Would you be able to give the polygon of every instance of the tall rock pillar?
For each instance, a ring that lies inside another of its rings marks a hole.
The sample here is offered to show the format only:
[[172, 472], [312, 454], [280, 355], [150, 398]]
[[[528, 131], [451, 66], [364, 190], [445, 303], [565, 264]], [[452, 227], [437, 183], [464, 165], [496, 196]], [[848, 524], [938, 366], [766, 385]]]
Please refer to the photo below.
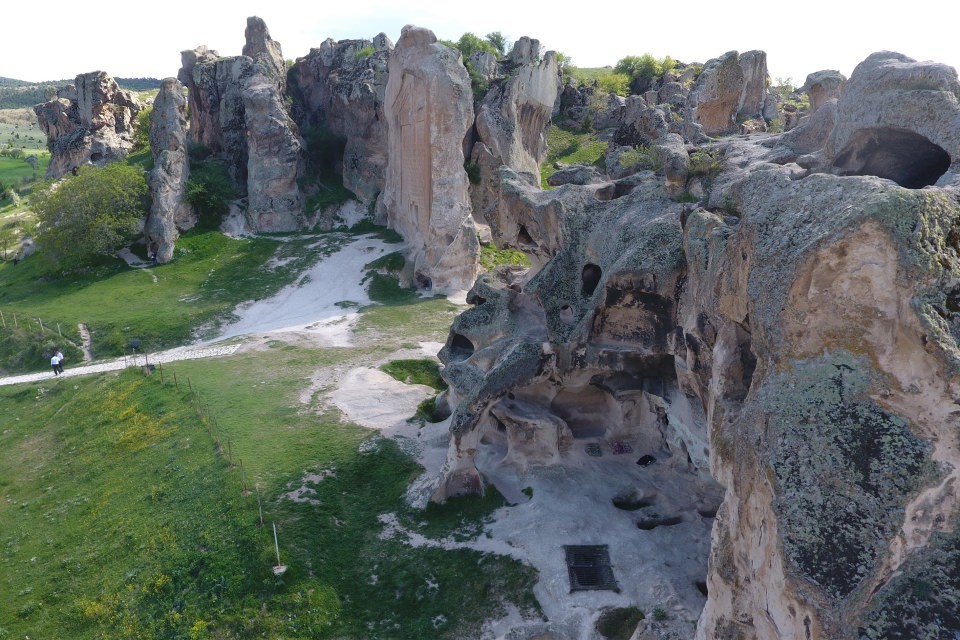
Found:
[[388, 160], [382, 204], [385, 208], [388, 224], [409, 242], [417, 287], [444, 292], [469, 289], [477, 276], [479, 248], [471, 207], [464, 162], [463, 141], [474, 120], [473, 103], [469, 77], [456, 51], [438, 42], [432, 31], [410, 25], [404, 28], [389, 63], [385, 107], [388, 130]]

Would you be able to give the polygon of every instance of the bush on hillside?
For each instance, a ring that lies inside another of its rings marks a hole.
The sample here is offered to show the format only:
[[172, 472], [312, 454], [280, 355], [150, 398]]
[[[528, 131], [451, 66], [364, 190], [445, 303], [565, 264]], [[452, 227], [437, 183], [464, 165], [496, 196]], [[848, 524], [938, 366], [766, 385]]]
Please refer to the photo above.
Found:
[[668, 56], [658, 60], [647, 52], [641, 56], [627, 56], [618, 61], [613, 71], [628, 76], [631, 82], [631, 91], [635, 94], [643, 93], [649, 89], [654, 79], [672, 70], [676, 66], [677, 62]]
[[82, 167], [77, 176], [71, 177], [57, 184], [48, 183], [31, 197], [31, 206], [38, 219], [37, 245], [42, 256], [63, 273], [79, 271], [105, 256], [111, 256], [134, 238], [139, 231], [141, 220], [149, 208], [149, 193], [144, 172], [139, 168], [116, 163], [103, 167]]
[[223, 163], [216, 161], [209, 161], [200, 163], [191, 163], [191, 173], [187, 183], [185, 199], [194, 209], [197, 213], [199, 218], [198, 228], [202, 230], [217, 229], [229, 209], [229, 204], [236, 196], [236, 191], [227, 169]]

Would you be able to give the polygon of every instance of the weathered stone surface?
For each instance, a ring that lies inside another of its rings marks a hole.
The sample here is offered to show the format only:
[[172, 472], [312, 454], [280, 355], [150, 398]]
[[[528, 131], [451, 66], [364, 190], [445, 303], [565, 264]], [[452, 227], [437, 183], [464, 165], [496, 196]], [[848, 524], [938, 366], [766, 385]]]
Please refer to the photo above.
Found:
[[173, 78], [167, 78], [162, 83], [159, 92], [154, 101], [150, 125], [150, 144], [154, 159], [154, 167], [150, 173], [149, 182], [152, 200], [150, 213], [145, 223], [144, 232], [148, 245], [152, 247], [158, 262], [165, 263], [171, 261], [179, 230], [191, 229], [197, 222], [196, 212], [184, 200], [189, 172], [189, 159], [186, 146], [186, 132], [187, 128], [186, 111], [187, 102], [180, 82]]
[[241, 193], [247, 193], [246, 219], [251, 228], [260, 231], [289, 231], [299, 228], [304, 221], [303, 198], [296, 181], [304, 175], [303, 145], [298, 130], [284, 105], [285, 68], [279, 44], [272, 40], [262, 19], [248, 18], [244, 51], [254, 56], [223, 57], [204, 46], [182, 53], [182, 65], [178, 77], [189, 90], [190, 142], [204, 146], [219, 159], [226, 162], [230, 175]]
[[383, 190], [387, 160], [387, 130], [384, 101], [387, 79], [387, 60], [394, 46], [383, 33], [372, 40], [346, 40], [338, 42], [328, 39], [304, 57], [297, 60], [292, 70], [290, 92], [293, 97], [295, 117], [303, 132], [327, 132], [345, 141], [340, 171], [343, 184], [365, 204], [373, 202]]
[[741, 55], [734, 50], [706, 63], [691, 92], [690, 105], [693, 110], [693, 120], [702, 125], [707, 135], [720, 135], [736, 131], [737, 115], [750, 116], [759, 115], [763, 109], [767, 73], [765, 52], [752, 50]]
[[[878, 125], [916, 134], [945, 150], [948, 169], [956, 154], [957, 84], [953, 70], [885, 53], [872, 56], [853, 73], [836, 104], [827, 101], [791, 135], [728, 139], [697, 150], [718, 161], [704, 208], [672, 202], [668, 173], [644, 171], [615, 182], [542, 191], [508, 168], [500, 166], [499, 205], [489, 218], [495, 234], [528, 253], [533, 265], [527, 275], [484, 274], [467, 296], [472, 307], [456, 319], [440, 356], [450, 388], [451, 440], [444, 474], [435, 485], [434, 500], [468, 491], [484, 482], [474, 461], [490, 457], [483, 447], [500, 447], [502, 464], [526, 467], [561, 464], [584, 442], [626, 441], [660, 461], [708, 475], [725, 487], [726, 497], [716, 516], [697, 639], [951, 637], [959, 632], [960, 575], [955, 570], [960, 519], [960, 447], [953, 402], [960, 390], [960, 244], [960, 201], [955, 188], [888, 179], [890, 175], [840, 175], [806, 171], [791, 161], [808, 148], [834, 163], [836, 151]], [[680, 135], [664, 134], [656, 142], [679, 157]], [[837, 120], [826, 151], [816, 149], [833, 117]], [[850, 154], [877, 168], [866, 145]], [[880, 158], [889, 163], [910, 150], [896, 146]]]
[[247, 133], [248, 155], [247, 167], [248, 215], [252, 228], [258, 231], [293, 231], [302, 227], [304, 220], [304, 202], [298, 186], [298, 179], [304, 175], [303, 145], [296, 131], [296, 127], [285, 108], [282, 95], [273, 79], [259, 71], [245, 81], [242, 92]]
[[524, 65], [535, 64], [539, 62], [540, 52], [540, 44], [539, 40], [530, 38], [527, 36], [521, 36], [515, 43], [509, 55], [510, 62], [516, 65]]
[[258, 17], [252, 16], [247, 18], [247, 23], [245, 31], [245, 43], [241, 54], [254, 60], [260, 67], [263, 72], [278, 88], [281, 93], [285, 90], [287, 73], [280, 43], [273, 40], [264, 21]]
[[955, 70], [947, 65], [916, 61], [895, 52], [877, 52], [857, 66], [842, 91], [837, 103], [836, 123], [825, 147], [826, 158], [838, 172], [847, 175], [874, 175], [894, 180], [900, 185], [914, 188], [935, 183], [942, 178], [946, 184], [957, 175], [951, 168], [960, 158], [960, 84]]
[[463, 141], [473, 121], [473, 102], [469, 78], [457, 52], [438, 42], [432, 31], [410, 25], [404, 28], [389, 62], [389, 77], [386, 88], [385, 113], [388, 129], [388, 160], [382, 204], [389, 225], [402, 234], [410, 246], [416, 281], [419, 287], [443, 291], [468, 289], [477, 276], [479, 247], [473, 219], [464, 162]]
[[547, 154], [545, 130], [551, 118], [553, 106], [560, 90], [560, 76], [554, 52], [548, 52], [538, 64], [525, 64], [516, 70], [502, 83], [492, 89], [484, 99], [477, 112], [476, 125], [479, 138], [501, 162], [515, 170], [535, 175], [539, 174], [539, 165]]
[[824, 104], [814, 113], [803, 118], [797, 125], [782, 136], [781, 142], [798, 153], [810, 153], [824, 148], [827, 141], [833, 130], [836, 120], [837, 103], [835, 99]]
[[551, 186], [560, 186], [564, 184], [575, 184], [579, 185], [594, 184], [606, 181], [596, 167], [591, 165], [573, 165], [559, 170], [550, 175], [547, 179], [547, 183]]
[[120, 89], [115, 80], [102, 70], [78, 75], [74, 85], [61, 92], [64, 96], [33, 107], [40, 127], [45, 132], [51, 157], [46, 174], [47, 178], [58, 178], [86, 163], [101, 164], [122, 159], [132, 150], [136, 124], [135, 116], [143, 107], [130, 92]]
[[810, 115], [814, 113], [828, 101], [838, 98], [842, 87], [846, 80], [845, 76], [836, 70], [823, 70], [808, 75], [805, 82], [800, 91], [807, 93], [810, 104]]

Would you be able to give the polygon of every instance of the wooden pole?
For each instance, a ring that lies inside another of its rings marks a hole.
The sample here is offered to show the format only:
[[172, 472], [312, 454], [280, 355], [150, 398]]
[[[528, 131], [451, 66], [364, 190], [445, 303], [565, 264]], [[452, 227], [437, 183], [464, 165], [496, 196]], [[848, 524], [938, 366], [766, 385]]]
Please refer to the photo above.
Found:
[[2, 325], [4, 329], [5, 327], [5, 320], [3, 317], [2, 311], [0, 311], [0, 321], [2, 321]]
[[241, 458], [239, 459], [239, 463], [241, 471], [242, 479], [242, 495], [245, 496], [251, 493], [247, 490], [245, 480], [245, 472], [243, 463]]
[[193, 390], [191, 382], [189, 376], [187, 379], [189, 389], [192, 395], [193, 391]]
[[232, 464], [232, 451], [231, 440], [228, 436], [227, 440], [228, 450], [228, 459], [231, 464]]
[[44, 333], [44, 328], [42, 324], [42, 320], [39, 318], [38, 317], [38, 321], [41, 331], [41, 333]]
[[180, 390], [179, 385], [176, 374], [175, 369], [173, 373], [175, 385], [177, 389], [178, 393]]
[[260, 495], [259, 484], [256, 484], [257, 499], [258, 503], [259, 522], [259, 526], [262, 527], [264, 523], [263, 524], [262, 510], [261, 499]]
[[16, 313], [14, 313], [14, 320], [15, 328], [18, 328], [17, 317], [16, 318]]
[[62, 333], [59, 322], [55, 324], [57, 324], [57, 328], [59, 336], [62, 337]]
[[161, 379], [161, 383], [163, 386], [164, 380], [162, 368], [162, 363], [158, 363], [158, 366], [160, 374]]

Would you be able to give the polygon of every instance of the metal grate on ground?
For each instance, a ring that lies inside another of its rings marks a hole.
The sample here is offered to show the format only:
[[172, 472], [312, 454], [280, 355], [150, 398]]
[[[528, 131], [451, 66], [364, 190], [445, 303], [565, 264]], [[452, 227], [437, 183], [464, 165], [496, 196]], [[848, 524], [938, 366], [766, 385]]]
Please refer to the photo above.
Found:
[[607, 545], [565, 545], [564, 547], [568, 569], [571, 592], [589, 590], [607, 590], [619, 592], [619, 588], [613, 574]]

